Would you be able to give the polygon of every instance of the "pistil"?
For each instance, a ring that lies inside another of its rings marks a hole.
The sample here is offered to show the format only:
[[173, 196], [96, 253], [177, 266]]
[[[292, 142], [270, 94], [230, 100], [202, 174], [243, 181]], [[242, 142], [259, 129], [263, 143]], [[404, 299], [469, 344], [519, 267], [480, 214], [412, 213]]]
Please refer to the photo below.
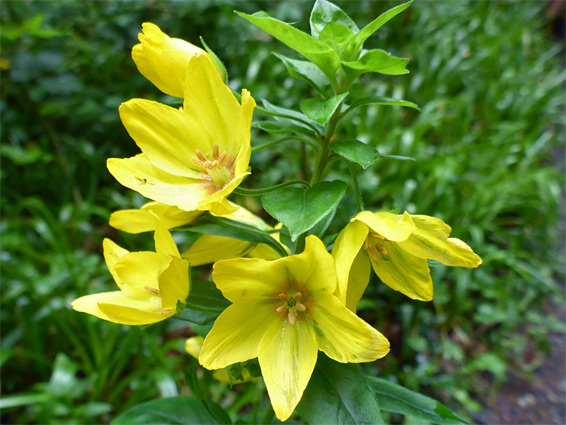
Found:
[[226, 151], [220, 152], [220, 147], [216, 142], [213, 147], [212, 155], [212, 159], [209, 159], [203, 152], [198, 149], [195, 150], [196, 155], [192, 159], [201, 171], [211, 182], [216, 188], [221, 188], [233, 178], [232, 174], [230, 160]]

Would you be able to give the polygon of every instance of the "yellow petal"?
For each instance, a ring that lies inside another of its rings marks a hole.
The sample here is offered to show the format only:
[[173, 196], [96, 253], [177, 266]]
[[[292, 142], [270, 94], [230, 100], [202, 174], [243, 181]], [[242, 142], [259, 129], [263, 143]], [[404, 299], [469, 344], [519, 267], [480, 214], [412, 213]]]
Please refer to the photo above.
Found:
[[227, 214], [221, 215], [222, 217], [233, 220], [248, 224], [257, 228], [268, 231], [269, 227], [262, 219], [245, 208], [238, 205], [232, 202], [227, 201], [230, 205], [237, 208], [235, 211]]
[[73, 301], [72, 306], [76, 311], [84, 312], [111, 322], [132, 325], [139, 325], [153, 323], [163, 320], [170, 316], [165, 316], [159, 313], [160, 307], [160, 300], [152, 295], [148, 292], [145, 299], [137, 299], [129, 298], [124, 292], [118, 291], [113, 292], [103, 293], [85, 296]]
[[237, 138], [235, 143], [237, 144], [239, 148], [235, 164], [235, 174], [238, 175], [245, 173], [249, 166], [249, 162], [251, 154], [251, 148], [250, 131], [253, 112], [255, 105], [255, 101], [251, 96], [250, 92], [244, 89], [242, 92], [242, 103], [239, 121], [239, 125], [236, 134]]
[[144, 154], [125, 159], [111, 158], [107, 160], [107, 167], [110, 172], [122, 185], [140, 193], [146, 197], [165, 204], [174, 205], [186, 211], [196, 210], [200, 202], [210, 196], [204, 180], [200, 180], [177, 176], [167, 173], [152, 165]]
[[376, 253], [376, 260], [371, 260], [374, 271], [383, 282], [393, 289], [400, 292], [413, 299], [425, 301], [430, 301], [433, 297], [433, 285], [427, 260], [416, 257], [410, 254], [404, 250], [395, 243], [387, 243], [383, 246], [387, 249], [387, 255]]
[[154, 236], [155, 246], [157, 254], [164, 258], [169, 256], [173, 256], [179, 258], [180, 254], [171, 234], [161, 220], [156, 216], [151, 213], [154, 218], [156, 229], [155, 228]]
[[99, 303], [99, 307], [102, 312], [108, 316], [110, 321], [128, 325], [145, 325], [160, 322], [174, 315], [175, 311], [167, 314], [144, 311], [128, 307], [109, 304]]
[[225, 237], [209, 235], [204, 235], [192, 244], [188, 251], [183, 254], [183, 257], [189, 260], [192, 266], [199, 266], [205, 264], [214, 263], [221, 260], [236, 258], [244, 256], [253, 247], [253, 243]]
[[208, 369], [219, 369], [235, 363], [245, 361], [257, 357], [259, 344], [268, 327], [277, 319], [277, 314], [271, 302], [265, 298], [247, 297], [237, 301], [222, 312], [215, 322], [212, 329], [205, 339], [199, 358], [200, 364]]
[[[223, 81], [217, 69], [208, 55], [201, 54], [191, 57], [186, 71], [185, 92], [183, 108], [185, 113], [198, 118], [203, 130], [202, 137], [207, 139], [213, 143], [218, 143], [221, 152], [226, 151], [229, 157], [235, 158], [242, 142], [238, 129], [240, 124], [240, 105], [229, 87]], [[248, 126], [248, 140], [250, 130]]]
[[218, 216], [222, 216], [236, 211], [237, 207], [233, 207], [230, 202], [225, 199], [223, 199], [218, 202], [209, 203], [204, 206], [203, 211], [208, 211], [212, 214]]
[[188, 354], [197, 359], [198, 359], [199, 356], [202, 349], [202, 347], [204, 339], [202, 336], [198, 335], [199, 336], [194, 336], [187, 339], [185, 343], [185, 350]]
[[111, 240], [106, 237], [103, 241], [103, 251], [106, 264], [118, 287], [122, 288], [124, 285], [122, 281], [117, 274], [114, 269], [115, 265], [121, 257], [129, 253], [129, 251], [119, 246]]
[[437, 218], [423, 215], [413, 215], [412, 218], [416, 226], [410, 238], [399, 244], [403, 249], [415, 256], [421, 258], [435, 260], [449, 266], [466, 267], [478, 267], [482, 262], [481, 258], [473, 252], [471, 248], [461, 240], [454, 238], [449, 238], [451, 228], [441, 220]]
[[355, 313], [357, 309], [357, 305], [362, 297], [369, 282], [371, 271], [371, 267], [370, 260], [367, 254], [364, 250], [361, 250], [353, 261], [350, 271], [347, 289], [346, 302], [345, 304], [348, 309]]
[[336, 296], [345, 304], [347, 304], [346, 297], [351, 268], [354, 260], [360, 251], [367, 236], [369, 231], [367, 225], [360, 221], [352, 221], [341, 231], [336, 240], [333, 247], [332, 252], [335, 262], [338, 281], [338, 285], [336, 289]]
[[115, 264], [114, 269], [117, 275], [128, 288], [142, 290], [146, 287], [158, 289], [157, 279], [162, 263], [160, 256], [154, 252], [132, 252], [124, 256]]
[[267, 261], [262, 259], [250, 258], [241, 258], [218, 261], [214, 264], [212, 277], [215, 284], [227, 299], [234, 302], [243, 296], [260, 297], [267, 297], [271, 296], [278, 286], [284, 285], [287, 281], [289, 276], [286, 266], [287, 262], [283, 260], [291, 257], [287, 257], [273, 261]]
[[280, 254], [268, 245], [264, 244], [258, 244], [254, 246], [253, 245], [251, 250], [246, 254], [248, 257], [255, 258], [259, 258], [267, 260], [275, 260], [282, 257]]
[[162, 204], [157, 202], [149, 202], [137, 210], [133, 209], [117, 211], [111, 214], [109, 224], [115, 228], [126, 232], [135, 234], [155, 230], [155, 219], [150, 212], [158, 216], [168, 229], [185, 225], [195, 220], [201, 213], [200, 211], [184, 211], [174, 206]]
[[399, 242], [407, 239], [411, 234], [415, 228], [414, 224], [409, 213], [406, 212], [402, 215], [398, 215], [386, 212], [372, 213], [368, 211], [364, 211], [355, 216], [351, 221], [360, 221], [364, 223], [374, 232], [382, 236], [391, 241]]
[[227, 184], [221, 189], [213, 193], [211, 193], [199, 203], [197, 208], [200, 210], [211, 210], [216, 215], [223, 215], [235, 211], [234, 209], [225, 198], [237, 187], [246, 176], [250, 174], [249, 172], [236, 176]]
[[383, 357], [389, 352], [389, 341], [380, 333], [348, 309], [333, 294], [320, 294], [317, 299], [317, 303], [312, 312], [312, 322], [319, 349], [326, 353], [331, 358], [342, 363], [351, 363], [370, 362]]
[[160, 295], [162, 299], [162, 308], [164, 312], [170, 310], [176, 312], [178, 302], [185, 304], [189, 293], [190, 284], [189, 277], [189, 261], [176, 257], [169, 257], [169, 258], [159, 275], [158, 282]]
[[121, 120], [129, 134], [153, 165], [170, 174], [187, 177], [198, 178], [201, 174], [198, 166], [192, 158], [197, 156], [196, 150], [198, 149], [204, 153], [212, 152], [213, 145], [216, 140], [207, 137], [198, 114], [192, 116], [175, 108], [149, 100], [141, 99], [133, 99], [122, 104], [119, 109]]
[[144, 23], [142, 26], [143, 33], [139, 33], [140, 44], [136, 45], [132, 50], [132, 57], [141, 74], [149, 80], [164, 93], [177, 97], [182, 98], [184, 94], [184, 82], [189, 59], [196, 54], [206, 54], [203, 50], [183, 40], [172, 38], [169, 37], [160, 30], [158, 26], [151, 23]]
[[267, 331], [261, 341], [258, 353], [258, 358], [262, 373], [275, 414], [280, 421], [285, 421], [290, 417], [301, 398], [315, 367], [318, 351], [312, 328], [307, 322], [296, 322], [292, 325], [286, 320], [276, 320]]

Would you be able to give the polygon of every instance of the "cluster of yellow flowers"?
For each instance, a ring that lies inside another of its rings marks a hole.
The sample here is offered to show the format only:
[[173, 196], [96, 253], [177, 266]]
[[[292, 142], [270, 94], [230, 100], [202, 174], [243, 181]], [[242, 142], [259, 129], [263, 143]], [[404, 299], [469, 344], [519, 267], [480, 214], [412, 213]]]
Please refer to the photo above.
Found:
[[300, 400], [315, 367], [319, 350], [337, 362], [370, 362], [385, 356], [389, 350], [389, 342], [383, 335], [356, 315], [356, 306], [369, 282], [371, 267], [384, 283], [414, 299], [432, 300], [433, 287], [427, 260], [432, 259], [450, 266], [477, 267], [482, 261], [463, 241], [449, 237], [451, 228], [440, 220], [429, 216], [364, 211], [354, 217], [338, 236], [331, 254], [317, 236], [307, 236], [303, 253], [282, 257], [270, 247], [217, 236], [204, 235], [181, 255], [168, 229], [192, 223], [203, 211], [267, 229], [267, 225], [259, 218], [226, 199], [247, 175], [251, 151], [250, 130], [255, 101], [247, 90], [242, 90], [240, 103], [225, 82], [209, 54], [185, 41], [168, 37], [155, 24], [145, 23], [131, 54], [140, 72], [164, 93], [184, 99], [179, 109], [148, 100], [134, 99], [120, 105], [121, 121], [142, 152], [128, 159], [110, 158], [107, 164], [109, 170], [120, 183], [152, 200], [140, 209], [114, 212], [109, 222], [113, 227], [131, 233], [154, 231], [155, 252], [129, 252], [107, 239], [103, 242], [105, 261], [120, 290], [81, 297], [73, 302], [73, 308], [116, 323], [135, 325], [155, 323], [176, 314], [177, 306], [185, 304], [190, 288], [188, 267], [214, 263], [212, 278], [217, 287], [232, 304], [219, 316], [200, 347], [189, 349], [206, 369], [219, 369], [257, 357], [274, 411], [281, 421], [288, 419]]

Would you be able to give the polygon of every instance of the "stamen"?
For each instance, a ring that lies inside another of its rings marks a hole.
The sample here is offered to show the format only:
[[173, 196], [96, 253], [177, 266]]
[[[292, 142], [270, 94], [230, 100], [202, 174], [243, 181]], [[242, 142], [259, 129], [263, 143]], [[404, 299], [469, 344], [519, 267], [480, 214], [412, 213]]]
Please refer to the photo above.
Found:
[[378, 244], [376, 244], [375, 247], [382, 255], [387, 255], [388, 252], [387, 251], [384, 247]]
[[290, 298], [289, 296], [283, 293], [281, 293], [278, 295], [283, 301], [287, 302]]
[[375, 252], [374, 247], [369, 247], [368, 246], [367, 251], [371, 258], [375, 261], [377, 261], [377, 256]]
[[205, 166], [205, 162], [202, 161], [193, 156], [192, 158], [196, 165], [202, 168], [206, 167]]
[[225, 165], [223, 163], [224, 161], [227, 157], [227, 152], [225, 151], [223, 152], [222, 153], [218, 159], [219, 164], [223, 166]]
[[287, 310], [287, 306], [284, 304], [281, 305], [275, 310], [279, 313], [281, 313]]
[[219, 155], [219, 145], [216, 143], [215, 143], [213, 148], [213, 152], [212, 155], [213, 159], [218, 159]]
[[367, 250], [368, 249], [370, 248], [369, 242], [367, 237], [364, 241], [363, 246], [363, 248]]
[[146, 286], [143, 288], [150, 292], [155, 294], [158, 295], [160, 294], [159, 290], [155, 288], [147, 286]]
[[196, 149], [195, 152], [199, 159], [204, 162], [208, 161], [207, 157], [198, 149]]
[[291, 311], [289, 311], [288, 316], [289, 321], [291, 325], [294, 325], [295, 321], [295, 316], [293, 312]]
[[172, 309], [165, 309], [167, 310], [162, 310], [162, 312], [160, 313], [164, 314], [168, 314], [172, 312]]
[[302, 293], [300, 292], [295, 293], [293, 296], [293, 300], [294, 298], [297, 302], [302, 296]]
[[297, 303], [295, 306], [296, 310], [299, 311], [306, 311], [306, 306], [300, 303]]

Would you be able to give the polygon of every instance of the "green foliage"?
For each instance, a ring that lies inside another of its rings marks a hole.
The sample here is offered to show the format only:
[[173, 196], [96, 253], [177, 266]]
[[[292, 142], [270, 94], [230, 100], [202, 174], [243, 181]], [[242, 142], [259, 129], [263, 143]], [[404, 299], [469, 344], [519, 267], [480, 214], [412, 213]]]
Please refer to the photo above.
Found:
[[[494, 376], [495, 388], [505, 379], [506, 369], [530, 370], [523, 354], [528, 345], [548, 350], [547, 333], [558, 326], [542, 310], [543, 303], [557, 293], [553, 278], [560, 269], [555, 251], [562, 177], [550, 164], [557, 148], [564, 145], [562, 86], [565, 76], [557, 57], [562, 49], [549, 43], [543, 5], [532, 3], [460, 2], [456, 4], [418, 2], [388, 25], [383, 25], [409, 6], [399, 5], [363, 27], [362, 23], [387, 9], [387, 2], [340, 3], [362, 29], [357, 30], [339, 8], [319, 0], [310, 20], [312, 37], [306, 33], [310, 3], [116, 2], [9, 2], [3, 4], [1, 41], [2, 77], [2, 224], [2, 392], [1, 411], [3, 422], [42, 423], [107, 422], [133, 406], [158, 395], [175, 397], [183, 363], [188, 364], [179, 335], [185, 335], [185, 322], [175, 322], [139, 329], [107, 324], [69, 310], [70, 301], [83, 294], [115, 289], [99, 254], [103, 237], [110, 237], [130, 249], [152, 248], [141, 239], [117, 233], [106, 225], [110, 211], [141, 206], [142, 198], [124, 192], [105, 170], [105, 158], [131, 156], [137, 151], [118, 120], [117, 106], [133, 96], [172, 102], [138, 74], [129, 55], [142, 21], [157, 22], [168, 34], [197, 43], [201, 33], [230, 71], [231, 87], [248, 87], [256, 99], [266, 98], [272, 121], [256, 121], [255, 147], [267, 141], [263, 131], [309, 140], [323, 129], [297, 110], [301, 100], [319, 94], [327, 99], [339, 73], [376, 56], [389, 60], [382, 52], [362, 55], [362, 49], [384, 48], [400, 61], [410, 56], [411, 78], [364, 74], [349, 90], [353, 102], [339, 131], [341, 140], [360, 140], [359, 150], [331, 144], [332, 153], [369, 168], [357, 177], [368, 209], [396, 209], [438, 216], [453, 226], [453, 235], [467, 241], [485, 259], [477, 271], [433, 267], [435, 302], [429, 305], [412, 303], [377, 282], [371, 282], [360, 306], [361, 314], [392, 340], [393, 352], [380, 363], [379, 376], [393, 376], [405, 387], [427, 390], [436, 397], [456, 398], [469, 411], [479, 408], [474, 400], [492, 386], [491, 381], [478, 380], [478, 370]], [[252, 154], [252, 175], [245, 181], [248, 187], [269, 187], [296, 175], [309, 180], [302, 158], [316, 153], [317, 145], [292, 149], [282, 143]], [[355, 200], [347, 197], [310, 231], [328, 227], [326, 235], [335, 235], [356, 211]], [[245, 407], [252, 422], [261, 406], [262, 384], [248, 384], [231, 410], [232, 416]], [[391, 383], [370, 379], [372, 388], [387, 388], [388, 400], [378, 395], [381, 410], [419, 417], [391, 395], [401, 390]], [[272, 55], [276, 45], [231, 11], [244, 8], [243, 16], [319, 66], [300, 60], [291, 49]], [[211, 374], [199, 369], [196, 380], [220, 402], [227, 399], [227, 385], [212, 381]], [[189, 308], [214, 303], [197, 285], [189, 299]], [[422, 400], [422, 413], [451, 417], [434, 402]], [[329, 178], [348, 180], [342, 160], [331, 164]], [[200, 310], [201, 320], [191, 316], [191, 323], [209, 323], [215, 312]], [[262, 8], [294, 25], [251, 13]], [[257, 199], [235, 197], [252, 210], [259, 211]], [[382, 156], [374, 161], [362, 160], [370, 147]], [[415, 162], [387, 160], [394, 156], [416, 158]], [[311, 385], [321, 379], [318, 365]], [[265, 119], [258, 108], [255, 119]]]

